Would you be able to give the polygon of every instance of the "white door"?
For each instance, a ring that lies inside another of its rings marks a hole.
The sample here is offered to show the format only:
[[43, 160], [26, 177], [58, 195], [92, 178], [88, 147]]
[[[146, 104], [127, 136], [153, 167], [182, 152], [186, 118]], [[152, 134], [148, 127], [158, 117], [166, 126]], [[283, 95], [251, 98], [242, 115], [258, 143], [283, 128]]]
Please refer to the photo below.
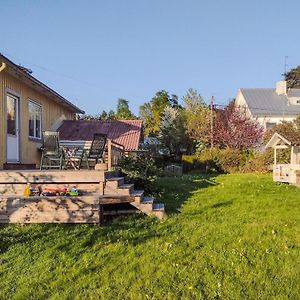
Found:
[[19, 98], [9, 94], [7, 94], [6, 107], [7, 132], [7, 162], [10, 163], [15, 163], [20, 162], [19, 153]]

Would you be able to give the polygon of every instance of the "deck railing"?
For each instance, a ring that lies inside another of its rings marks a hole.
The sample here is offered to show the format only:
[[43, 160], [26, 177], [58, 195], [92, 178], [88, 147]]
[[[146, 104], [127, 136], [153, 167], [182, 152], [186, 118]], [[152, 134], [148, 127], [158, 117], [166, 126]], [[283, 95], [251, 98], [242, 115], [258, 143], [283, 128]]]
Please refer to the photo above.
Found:
[[[119, 165], [121, 160], [124, 156], [125, 154], [125, 150], [124, 146], [113, 141], [109, 139], [108, 139], [105, 147], [105, 151], [103, 155], [105, 163], [107, 163], [107, 168], [109, 171], [117, 169]], [[90, 149], [92, 142], [91, 140], [87, 141], [80, 140], [76, 141], [62, 140], [60, 142], [62, 146], [68, 147], [70, 146], [74, 148], [79, 148], [76, 152], [76, 156], [80, 157], [82, 155], [82, 151]]]
[[120, 164], [120, 162], [124, 156], [125, 154], [125, 150], [124, 146], [113, 141], [109, 139], [107, 141], [106, 156], [105, 156], [108, 166], [108, 170], [113, 170], [117, 169]]

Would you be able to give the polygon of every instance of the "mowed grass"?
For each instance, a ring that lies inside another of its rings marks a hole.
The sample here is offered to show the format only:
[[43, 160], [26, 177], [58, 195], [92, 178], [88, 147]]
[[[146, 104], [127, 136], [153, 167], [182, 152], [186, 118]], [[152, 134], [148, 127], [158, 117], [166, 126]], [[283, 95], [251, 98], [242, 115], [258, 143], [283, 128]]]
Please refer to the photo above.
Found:
[[140, 215], [118, 218], [108, 225], [103, 227], [91, 225], [32, 225], [20, 226], [12, 225], [0, 227], [0, 299], [9, 299], [179, 299], [300, 299], [300, 190], [296, 187], [274, 184], [270, 175], [239, 174], [213, 177], [187, 176], [175, 179], [165, 178], [160, 180], [159, 185], [163, 190], [162, 199], [167, 204], [168, 216], [162, 221]]

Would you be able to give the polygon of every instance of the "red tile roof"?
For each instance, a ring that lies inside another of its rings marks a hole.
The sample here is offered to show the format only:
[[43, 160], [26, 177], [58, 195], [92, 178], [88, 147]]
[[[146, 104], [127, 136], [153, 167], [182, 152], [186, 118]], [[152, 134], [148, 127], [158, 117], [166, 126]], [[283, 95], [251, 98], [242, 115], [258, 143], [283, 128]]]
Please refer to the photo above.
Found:
[[108, 120], [104, 121], [100, 120], [65, 120], [58, 130], [60, 133], [60, 139], [65, 140], [93, 140], [93, 133], [102, 133], [107, 134], [108, 139], [110, 139], [124, 146], [125, 150], [129, 151], [138, 150], [141, 136], [142, 126], [142, 120]]

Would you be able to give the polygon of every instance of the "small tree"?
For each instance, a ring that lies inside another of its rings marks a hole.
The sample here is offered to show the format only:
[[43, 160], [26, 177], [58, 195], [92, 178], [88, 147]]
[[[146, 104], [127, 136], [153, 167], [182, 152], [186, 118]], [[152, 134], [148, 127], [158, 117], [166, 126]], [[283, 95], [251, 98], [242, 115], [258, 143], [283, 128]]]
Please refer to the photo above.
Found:
[[113, 110], [110, 110], [108, 114], [108, 119], [113, 120], [117, 119], [116, 118], [115, 113]]
[[214, 142], [216, 143], [221, 147], [227, 147], [235, 149], [244, 150], [254, 148], [259, 145], [262, 140], [263, 133], [263, 129], [261, 125], [257, 122], [251, 119], [244, 113], [234, 107], [234, 106], [230, 105], [223, 110], [217, 111], [214, 123], [214, 130], [213, 134]]
[[298, 133], [300, 128], [298, 127], [299, 117], [294, 121], [292, 122], [282, 121], [281, 123], [277, 124], [273, 127], [267, 130], [264, 135], [264, 142], [267, 143], [271, 138], [275, 132], [284, 136], [285, 133], [291, 133], [289, 132]]
[[297, 67], [292, 69], [288, 72], [284, 74], [285, 78], [285, 79], [287, 82], [287, 87], [290, 88], [300, 88], [300, 66]]
[[106, 120], [108, 117], [108, 115], [106, 111], [104, 109], [101, 114], [101, 120]]

